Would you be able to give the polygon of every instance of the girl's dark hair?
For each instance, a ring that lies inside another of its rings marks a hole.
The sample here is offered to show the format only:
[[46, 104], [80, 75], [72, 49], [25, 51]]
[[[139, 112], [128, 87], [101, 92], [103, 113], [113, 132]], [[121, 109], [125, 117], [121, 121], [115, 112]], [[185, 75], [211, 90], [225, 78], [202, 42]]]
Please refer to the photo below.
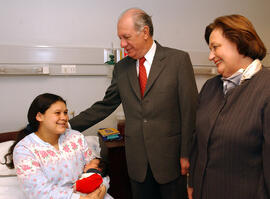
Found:
[[4, 156], [5, 162], [0, 164], [5, 164], [8, 168], [12, 169], [14, 168], [13, 155], [13, 151], [17, 143], [21, 140], [26, 136], [32, 133], [37, 131], [39, 127], [39, 121], [36, 120], [36, 116], [39, 112], [40, 113], [44, 114], [45, 113], [47, 109], [49, 109], [51, 105], [59, 101], [66, 103], [64, 99], [57, 95], [48, 93], [44, 93], [36, 97], [33, 101], [29, 108], [27, 116], [28, 120], [28, 124], [24, 129], [20, 130], [16, 140], [13, 144], [9, 149], [8, 153]]

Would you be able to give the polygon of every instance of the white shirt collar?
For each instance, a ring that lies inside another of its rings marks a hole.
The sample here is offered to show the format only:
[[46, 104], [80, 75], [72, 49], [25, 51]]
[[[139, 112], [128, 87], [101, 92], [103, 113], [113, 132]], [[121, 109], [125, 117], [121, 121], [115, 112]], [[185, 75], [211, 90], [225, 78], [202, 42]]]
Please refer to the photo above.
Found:
[[220, 78], [224, 81], [228, 80], [234, 82], [233, 80], [239, 76], [241, 73], [241, 77], [239, 83], [237, 83], [238, 85], [242, 83], [244, 80], [251, 79], [258, 71], [262, 69], [262, 65], [259, 59], [255, 59], [246, 69], [241, 68], [236, 72], [234, 74], [227, 78], [222, 78], [224, 77]]
[[262, 65], [259, 59], [257, 59], [253, 61], [243, 72], [242, 79], [241, 77], [240, 84], [245, 80], [250, 79], [252, 79], [250, 78], [256, 74], [256, 73], [262, 69]]
[[152, 65], [153, 60], [156, 50], [156, 44], [154, 41], [150, 49], [146, 54], [145, 56], [144, 56], [147, 62], [149, 62], [150, 65]]
[[[156, 44], [153, 40], [153, 43], [150, 49], [145, 55], [144, 58], [145, 56], [146, 62], [145, 60], [144, 65], [146, 69], [147, 77], [149, 76], [150, 71], [151, 67], [154, 57], [156, 50]], [[137, 76], [139, 73], [139, 59], [138, 59], [136, 64], [137, 68], [136, 66], [137, 70]]]
[[262, 65], [260, 61], [261, 60], [256, 59], [245, 69], [241, 68], [236, 72], [234, 74], [227, 78], [221, 78], [223, 81], [223, 90], [224, 94], [226, 94], [228, 90], [229, 90], [243, 83], [245, 80], [250, 79], [259, 71], [262, 69]]

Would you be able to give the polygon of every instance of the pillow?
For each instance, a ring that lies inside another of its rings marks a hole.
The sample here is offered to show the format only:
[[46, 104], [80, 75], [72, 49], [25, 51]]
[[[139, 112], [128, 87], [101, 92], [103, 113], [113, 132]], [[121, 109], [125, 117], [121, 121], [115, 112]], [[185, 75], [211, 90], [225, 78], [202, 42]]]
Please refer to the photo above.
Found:
[[94, 135], [92, 136], [85, 136], [85, 138], [87, 142], [89, 149], [93, 151], [92, 152], [95, 157], [99, 157], [100, 159], [100, 152], [101, 150], [99, 142], [99, 137]]
[[[4, 159], [5, 153], [6, 155], [10, 147], [14, 142], [15, 141], [8, 141], [0, 143], [0, 162], [3, 163], [4, 163]], [[10, 169], [5, 165], [0, 164], [0, 176], [16, 176], [16, 174], [15, 169]]]
[[1, 177], [0, 178], [0, 199], [26, 199], [26, 196], [25, 198], [24, 194], [21, 189], [16, 176], [6, 177], [8, 176], [3, 176]]

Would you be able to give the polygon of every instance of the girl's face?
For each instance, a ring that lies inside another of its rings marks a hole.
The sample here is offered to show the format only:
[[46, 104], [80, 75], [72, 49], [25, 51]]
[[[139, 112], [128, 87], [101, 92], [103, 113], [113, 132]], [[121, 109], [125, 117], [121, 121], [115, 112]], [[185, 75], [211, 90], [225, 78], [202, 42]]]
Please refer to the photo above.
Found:
[[53, 104], [46, 110], [44, 114], [40, 113], [37, 114], [36, 118], [39, 122], [40, 123], [39, 128], [48, 132], [51, 132], [55, 134], [62, 134], [66, 131], [68, 119], [69, 119], [68, 115], [68, 111], [64, 102], [60, 101], [58, 101]]

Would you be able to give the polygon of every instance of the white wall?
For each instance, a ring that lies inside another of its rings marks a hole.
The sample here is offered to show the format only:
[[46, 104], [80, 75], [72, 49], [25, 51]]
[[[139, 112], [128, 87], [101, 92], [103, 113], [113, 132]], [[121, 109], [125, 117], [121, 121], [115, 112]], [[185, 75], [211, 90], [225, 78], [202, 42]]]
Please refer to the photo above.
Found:
[[[119, 0], [115, 1], [103, 0], [0, 0], [0, 45], [16, 45], [31, 46], [44, 45], [55, 46], [100, 47], [109, 48], [113, 42], [114, 47], [119, 47], [119, 41], [117, 37], [116, 26], [118, 16], [124, 10], [131, 7], [138, 7], [142, 8], [152, 16], [155, 30], [153, 37], [163, 45], [169, 46], [190, 51], [201, 51], [205, 52], [209, 50], [204, 41], [203, 36], [205, 26], [218, 16], [228, 14], [238, 13], [246, 16], [252, 21], [257, 31], [268, 49], [270, 49], [270, 27], [268, 21], [270, 18], [270, 0], [264, 0], [257, 1], [253, 0], [159, 0]], [[0, 132], [7, 131], [18, 130], [26, 124], [26, 113], [29, 106], [34, 97], [39, 94], [45, 92], [52, 92], [60, 95], [67, 99], [69, 109], [74, 110], [76, 114], [88, 107], [94, 102], [103, 97], [105, 90], [111, 80], [104, 76], [95, 77], [71, 76], [67, 77], [61, 76], [38, 76], [8, 77], [0, 76]], [[115, 117], [113, 116], [98, 126], [111, 126], [115, 125]], [[199, 89], [207, 77], [198, 77], [197, 79]], [[94, 133], [98, 127], [94, 127], [89, 133]]]
[[205, 26], [211, 22], [215, 17], [226, 14], [238, 13], [247, 16], [253, 23], [269, 50], [270, 47], [270, 29], [266, 20], [270, 18], [270, 0], [264, 0], [257, 1], [253, 0], [166, 0], [118, 0], [116, 1], [106, 0], [6, 0], [0, 0], [0, 25], [1, 31], [0, 44], [31, 45], [75, 46], [111, 47], [111, 41], [115, 46], [119, 46], [116, 29], [117, 18], [122, 11], [130, 7], [139, 7], [145, 9], [153, 18], [155, 30], [155, 37], [162, 44], [184, 49], [189, 50], [208, 50], [203, 40], [203, 34]]
[[[29, 107], [33, 99], [38, 95], [45, 92], [51, 92], [59, 95], [66, 99], [69, 111], [75, 111], [76, 114], [88, 107], [95, 101], [102, 99], [105, 90], [110, 81], [107, 77], [69, 76], [33, 76], [3, 77], [0, 76], [0, 83], [1, 97], [0, 101], [1, 105], [0, 117], [1, 115], [0, 124], [0, 132], [2, 132], [18, 130], [26, 125], [27, 120], [26, 115]], [[98, 125], [91, 130], [89, 128], [89, 133], [95, 133], [97, 128], [104, 127], [115, 127], [115, 117], [113, 115], [101, 124]]]

